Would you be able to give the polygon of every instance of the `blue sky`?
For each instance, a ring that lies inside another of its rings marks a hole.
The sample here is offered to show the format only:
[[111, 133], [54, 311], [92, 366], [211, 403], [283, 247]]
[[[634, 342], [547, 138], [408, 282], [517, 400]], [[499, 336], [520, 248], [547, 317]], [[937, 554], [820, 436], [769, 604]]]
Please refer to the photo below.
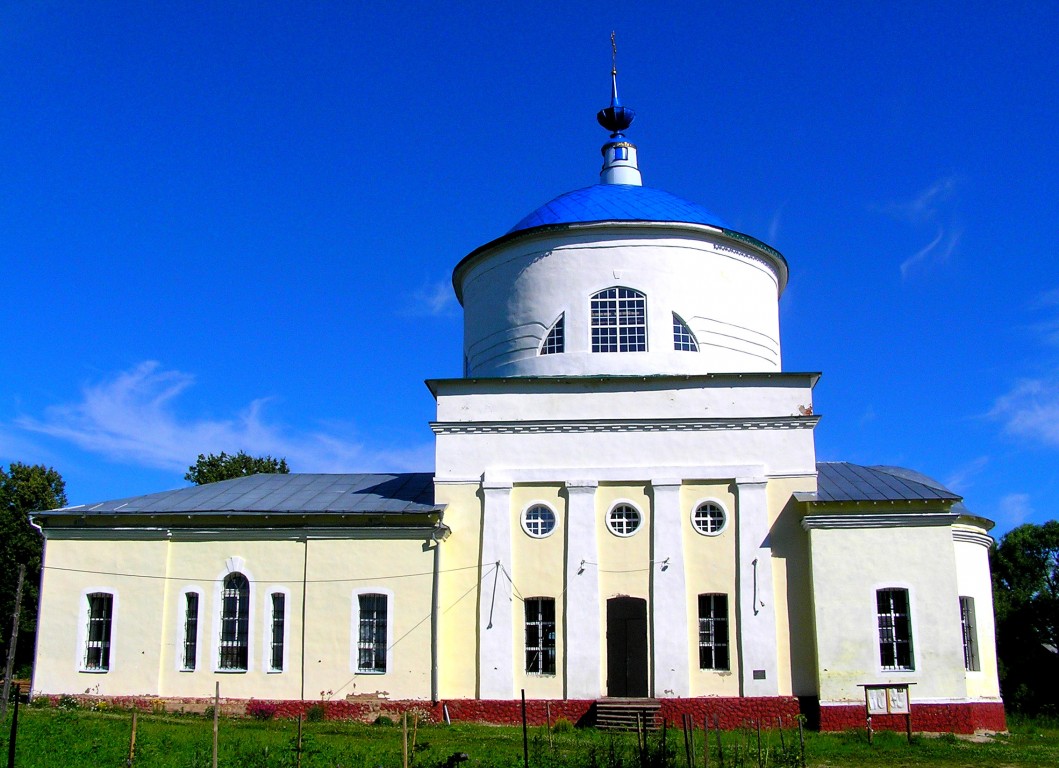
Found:
[[617, 29], [622, 97], [639, 115], [629, 135], [639, 148], [645, 183], [693, 200], [783, 252], [792, 267], [781, 318], [785, 370], [824, 372], [815, 394], [819, 459], [910, 466], [947, 483], [1004, 529], [1054, 517], [1059, 487], [1059, 273], [1056, 260], [1059, 138], [1059, 7], [1054, 2], [817, 4], [587, 3], [459, 4], [263, 3], [21, 3], [1, 8], [0, 221], [3, 271], [0, 460], [51, 464], [65, 476], [71, 504], [175, 488], [198, 453], [241, 450], [285, 456], [295, 471], [373, 471], [431, 468], [433, 401], [422, 380], [460, 375], [461, 316], [449, 280], [458, 259], [558, 194], [596, 182], [603, 133], [593, 115], [608, 99], [611, 29]]

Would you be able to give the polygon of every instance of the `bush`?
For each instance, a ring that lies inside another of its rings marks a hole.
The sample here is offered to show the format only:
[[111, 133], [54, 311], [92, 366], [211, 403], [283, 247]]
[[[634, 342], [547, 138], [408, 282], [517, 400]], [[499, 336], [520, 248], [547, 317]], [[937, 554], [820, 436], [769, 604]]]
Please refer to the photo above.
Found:
[[79, 708], [79, 702], [74, 697], [64, 694], [59, 697], [56, 704], [57, 708], [64, 710], [74, 710]]
[[278, 706], [275, 702], [256, 700], [251, 699], [246, 706], [246, 711], [247, 715], [255, 719], [264, 721], [272, 719], [276, 714], [278, 710]]
[[380, 726], [394, 726], [394, 720], [390, 717], [384, 714], [380, 714], [373, 720], [373, 725]]
[[323, 703], [318, 703], [309, 707], [306, 712], [306, 720], [309, 722], [323, 722], [326, 718], [326, 710]]
[[574, 730], [574, 726], [568, 719], [561, 717], [554, 722], [552, 729], [554, 733], [559, 734], [572, 732]]

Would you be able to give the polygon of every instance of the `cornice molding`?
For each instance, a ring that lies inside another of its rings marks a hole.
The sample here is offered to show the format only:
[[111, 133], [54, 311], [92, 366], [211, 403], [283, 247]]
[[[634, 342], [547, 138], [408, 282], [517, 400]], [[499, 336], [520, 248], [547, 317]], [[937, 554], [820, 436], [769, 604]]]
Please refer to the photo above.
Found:
[[819, 420], [820, 416], [789, 416], [752, 419], [667, 419], [621, 420], [617, 419], [575, 420], [478, 421], [460, 422], [431, 422], [430, 427], [436, 435], [470, 434], [536, 434], [559, 433], [665, 432], [735, 431], [814, 429]]
[[853, 529], [909, 527], [930, 527], [951, 526], [960, 516], [955, 513], [927, 512], [908, 512], [906, 513], [864, 513], [808, 515], [802, 519], [802, 528], [807, 531], [818, 529]]
[[44, 528], [45, 539], [64, 540], [85, 540], [198, 541], [214, 540], [233, 541], [249, 540], [298, 541], [310, 539], [385, 540], [419, 540], [429, 538], [439, 529], [432, 526], [410, 526], [406, 527], [338, 527], [274, 528], [258, 527], [236, 528], [94, 527], [90, 528], [74, 527]]
[[964, 529], [954, 528], [952, 534], [954, 541], [975, 544], [985, 547], [988, 551], [995, 543], [995, 540], [990, 536], [984, 533]]

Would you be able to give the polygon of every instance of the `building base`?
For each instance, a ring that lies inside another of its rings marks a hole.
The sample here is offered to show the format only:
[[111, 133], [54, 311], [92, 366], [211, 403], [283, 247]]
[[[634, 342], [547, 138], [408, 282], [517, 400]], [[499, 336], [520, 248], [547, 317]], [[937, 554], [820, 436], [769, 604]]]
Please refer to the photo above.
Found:
[[[423, 722], [459, 721], [514, 725], [522, 723], [522, 701], [514, 700], [453, 699], [436, 702], [352, 696], [339, 700], [318, 700], [220, 699], [222, 715], [292, 719], [313, 714], [322, 719], [371, 722], [382, 715], [397, 720], [404, 712], [413, 713]], [[684, 715], [690, 715], [696, 726], [733, 730], [759, 723], [763, 726], [795, 727], [800, 715], [809, 728], [830, 731], [865, 729], [865, 705], [819, 705], [815, 699], [788, 697], [702, 697], [656, 699], [660, 718], [672, 726], [680, 726]], [[966, 703], [912, 704], [912, 730], [918, 732], [965, 733], [1006, 730], [1005, 712], [1001, 702], [970, 702]], [[213, 706], [213, 698], [180, 698], [145, 696], [38, 695], [34, 699], [48, 699], [54, 707], [72, 699], [83, 708], [120, 708], [150, 712], [203, 713]], [[595, 726], [595, 700], [526, 700], [526, 723], [538, 727], [564, 719], [577, 726]], [[906, 723], [903, 715], [879, 715], [872, 717], [873, 730], [905, 731]]]
[[[915, 732], [952, 733], [969, 734], [978, 731], [1002, 732], [1006, 730], [1006, 719], [1003, 704], [999, 702], [978, 702], [933, 704], [912, 702], [911, 729]], [[820, 705], [819, 710], [819, 727], [821, 731], [837, 731], [866, 728], [866, 707], [862, 704], [845, 705]], [[874, 715], [871, 722], [873, 730], [906, 731], [906, 720], [904, 715]]]

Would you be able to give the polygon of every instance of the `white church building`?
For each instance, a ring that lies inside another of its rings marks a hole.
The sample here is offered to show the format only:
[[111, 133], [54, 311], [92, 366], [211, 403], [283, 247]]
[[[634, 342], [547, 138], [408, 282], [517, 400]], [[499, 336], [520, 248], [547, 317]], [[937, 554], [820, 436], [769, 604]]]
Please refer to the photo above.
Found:
[[[783, 370], [778, 305], [788, 279], [788, 263], [779, 252], [693, 203], [642, 184], [636, 146], [625, 136], [634, 114], [618, 100], [616, 84], [598, 122], [608, 131], [599, 183], [558, 196], [455, 264], [452, 283], [464, 310], [464, 377], [426, 382], [437, 403], [434, 474], [262, 475], [35, 514], [46, 543], [33, 688], [35, 695], [83, 694], [175, 706], [212, 697], [217, 682], [226, 700], [268, 700], [285, 712], [322, 700], [335, 717], [414, 705], [468, 719], [511, 720], [523, 691], [537, 720], [545, 710], [587, 723], [608, 701], [632, 699], [671, 718], [687, 711], [737, 727], [744, 718], [804, 713], [826, 729], [862, 725], [867, 700], [878, 713], [911, 711], [913, 729], [931, 731], [1003, 730], [988, 557], [991, 522], [968, 511], [958, 495], [910, 469], [816, 461], [813, 392], [819, 374]], [[904, 727], [903, 716], [880, 714], [875, 726]]]

